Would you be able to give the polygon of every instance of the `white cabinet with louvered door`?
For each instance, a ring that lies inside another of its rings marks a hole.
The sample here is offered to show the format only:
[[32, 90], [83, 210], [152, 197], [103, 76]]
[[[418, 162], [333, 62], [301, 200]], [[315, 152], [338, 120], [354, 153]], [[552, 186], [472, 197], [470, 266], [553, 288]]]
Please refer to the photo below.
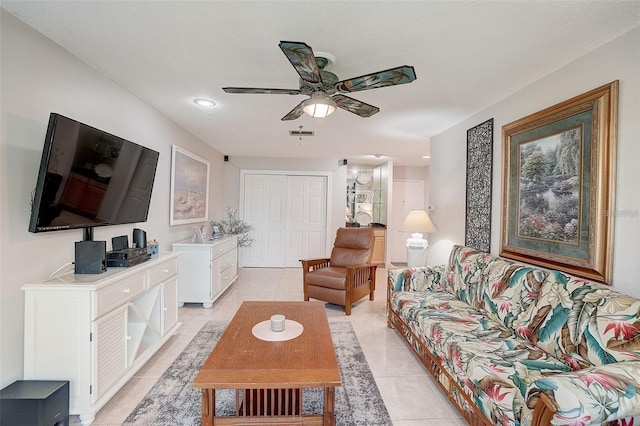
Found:
[[163, 308], [162, 323], [162, 332], [163, 336], [166, 335], [167, 331], [172, 330], [174, 326], [178, 323], [178, 310], [177, 287], [177, 278], [173, 277], [162, 284], [163, 291], [162, 292], [162, 304]]
[[102, 274], [66, 274], [39, 283], [25, 284], [22, 288], [25, 294], [24, 375], [24, 380], [59, 380], [63, 378], [70, 381], [70, 414], [79, 415], [83, 425], [90, 425], [99, 409], [145, 364], [178, 329], [177, 284], [178, 253], [162, 253], [156, 258], [129, 268], [110, 268]]
[[124, 305], [93, 322], [93, 327], [92, 338], [96, 349], [93, 353], [94, 358], [93, 362], [96, 367], [94, 371], [96, 375], [92, 381], [91, 403], [94, 403], [106, 393], [125, 373], [127, 369], [127, 341], [126, 337], [127, 325], [127, 306]]

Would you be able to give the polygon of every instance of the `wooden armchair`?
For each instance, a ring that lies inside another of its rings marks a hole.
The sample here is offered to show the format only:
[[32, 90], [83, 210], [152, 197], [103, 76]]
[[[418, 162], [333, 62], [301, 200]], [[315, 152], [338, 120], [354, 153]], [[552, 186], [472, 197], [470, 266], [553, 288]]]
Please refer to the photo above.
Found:
[[304, 300], [307, 301], [311, 298], [320, 300], [339, 305], [344, 306], [346, 315], [351, 315], [351, 307], [354, 302], [368, 295], [370, 300], [374, 301], [375, 279], [377, 266], [370, 263], [373, 251], [374, 239], [374, 233], [372, 228], [340, 228], [337, 232], [330, 258], [302, 260], [303, 272]]

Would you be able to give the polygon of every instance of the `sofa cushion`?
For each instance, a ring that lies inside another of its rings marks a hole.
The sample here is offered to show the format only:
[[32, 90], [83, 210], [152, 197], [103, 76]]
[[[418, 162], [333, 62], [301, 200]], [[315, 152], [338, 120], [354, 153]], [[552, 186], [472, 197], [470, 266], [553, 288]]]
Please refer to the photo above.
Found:
[[610, 287], [590, 282], [555, 271], [552, 275], [554, 279], [544, 285], [534, 309], [533, 326], [534, 331], [530, 338], [536, 345], [560, 358], [567, 360], [575, 370], [594, 365], [601, 365], [624, 360], [640, 359], [640, 300], [614, 291]]
[[402, 290], [407, 291], [416, 291], [420, 292], [427, 291], [445, 291], [444, 281], [442, 277], [444, 269], [442, 265], [438, 265], [433, 267], [422, 267], [389, 269], [388, 276], [394, 290], [398, 291]]
[[[392, 293], [390, 301], [393, 310], [399, 313], [400, 315], [407, 323], [411, 327], [415, 326], [414, 331], [419, 336], [423, 333], [419, 324], [420, 320], [420, 316], [425, 314], [424, 309], [427, 308], [436, 311], [440, 310], [442, 317], [447, 316], [449, 310], [454, 308], [465, 309], [467, 305], [448, 292], [410, 292], [401, 291]], [[433, 344], [438, 342], [431, 339], [424, 341], [425, 344]]]
[[500, 323], [517, 335], [523, 338], [528, 338], [532, 331], [529, 324], [532, 316], [535, 312], [531, 308], [537, 300], [541, 287], [548, 277], [550, 272], [520, 264], [463, 246], [454, 246], [445, 273], [447, 281], [447, 288], [459, 298], [474, 307], [485, 312], [488, 317]]

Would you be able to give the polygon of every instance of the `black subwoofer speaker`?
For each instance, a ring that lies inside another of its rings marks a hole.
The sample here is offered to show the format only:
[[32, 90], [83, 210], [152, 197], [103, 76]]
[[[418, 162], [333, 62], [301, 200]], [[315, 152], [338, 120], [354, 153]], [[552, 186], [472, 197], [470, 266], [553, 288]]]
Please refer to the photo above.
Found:
[[69, 402], [70, 394], [68, 381], [46, 381], [18, 380], [0, 391], [0, 426], [6, 426], [26, 425], [33, 426], [69, 426]]
[[106, 271], [106, 241], [80, 241], [75, 243], [75, 274], [98, 274]]

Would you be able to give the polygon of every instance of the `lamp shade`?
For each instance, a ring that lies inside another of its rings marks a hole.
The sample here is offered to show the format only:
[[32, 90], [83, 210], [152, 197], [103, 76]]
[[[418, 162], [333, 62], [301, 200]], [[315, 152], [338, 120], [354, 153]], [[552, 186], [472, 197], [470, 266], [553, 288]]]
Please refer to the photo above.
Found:
[[302, 108], [305, 113], [315, 118], [324, 118], [334, 112], [337, 106], [335, 102], [325, 93], [321, 91], [316, 92], [312, 93], [311, 98], [307, 100], [302, 103]]
[[436, 229], [429, 217], [427, 212], [423, 209], [413, 209], [415, 210], [410, 210], [401, 227], [400, 226], [400, 231], [405, 232], [424, 233], [428, 233], [435, 232]]

